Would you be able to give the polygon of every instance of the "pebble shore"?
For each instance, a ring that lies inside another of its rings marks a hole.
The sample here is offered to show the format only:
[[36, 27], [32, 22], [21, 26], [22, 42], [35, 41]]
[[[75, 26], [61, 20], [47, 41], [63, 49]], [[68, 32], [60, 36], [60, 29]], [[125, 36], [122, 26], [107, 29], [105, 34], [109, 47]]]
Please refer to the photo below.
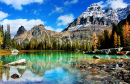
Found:
[[83, 80], [79, 81], [78, 82], [78, 83], [93, 84], [97, 83], [98, 84], [129, 84], [130, 82], [130, 59], [112, 59], [108, 60], [104, 59], [94, 59], [93, 62], [92, 62], [85, 60], [79, 60], [81, 61], [71, 63], [71, 66], [75, 68], [82, 70], [80, 71], [84, 73]]

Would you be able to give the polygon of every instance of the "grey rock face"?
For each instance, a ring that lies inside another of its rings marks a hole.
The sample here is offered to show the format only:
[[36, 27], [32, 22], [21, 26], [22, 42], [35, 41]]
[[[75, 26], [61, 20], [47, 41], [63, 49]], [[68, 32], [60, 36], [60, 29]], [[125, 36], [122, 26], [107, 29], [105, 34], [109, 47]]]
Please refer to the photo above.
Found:
[[34, 37], [42, 35], [44, 35], [43, 29], [38, 26], [35, 30], [34, 28], [34, 32], [33, 30], [32, 34]]
[[25, 33], [26, 32], [28, 31], [23, 27], [25, 26], [23, 26], [19, 27], [19, 28], [16, 35], [14, 36], [16, 37], [20, 36], [20, 35]]
[[130, 13], [130, 4], [125, 8], [120, 8], [116, 9], [118, 16], [119, 20], [126, 19], [127, 17]]
[[[23, 30], [21, 26], [18, 31], [19, 33], [20, 31], [20, 35], [18, 32], [19, 36], [18, 34], [17, 37], [14, 38], [15, 42], [21, 44], [19, 45], [23, 45], [29, 43], [30, 41], [35, 42], [37, 41], [38, 43], [41, 42], [45, 41], [51, 43], [55, 42], [59, 42], [61, 45], [64, 41], [65, 44], [67, 42], [65, 41], [70, 42], [71, 40], [69, 32], [63, 32], [65, 33], [61, 32], [60, 33], [58, 32], [53, 31], [49, 30], [46, 30], [44, 26], [45, 25], [39, 24], [41, 25], [36, 25], [30, 30], [27, 32], [27, 30], [25, 34], [24, 32], [22, 33], [21, 34], [21, 30]], [[67, 38], [65, 37], [63, 36], [67, 36]]]

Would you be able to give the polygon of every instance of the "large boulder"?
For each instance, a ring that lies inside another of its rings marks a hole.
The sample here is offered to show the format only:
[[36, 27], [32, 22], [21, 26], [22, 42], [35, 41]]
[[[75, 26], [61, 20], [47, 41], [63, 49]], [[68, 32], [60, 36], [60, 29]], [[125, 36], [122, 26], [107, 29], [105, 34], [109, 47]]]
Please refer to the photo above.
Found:
[[94, 58], [92, 59], [100, 59], [100, 57], [96, 55], [92, 57]]

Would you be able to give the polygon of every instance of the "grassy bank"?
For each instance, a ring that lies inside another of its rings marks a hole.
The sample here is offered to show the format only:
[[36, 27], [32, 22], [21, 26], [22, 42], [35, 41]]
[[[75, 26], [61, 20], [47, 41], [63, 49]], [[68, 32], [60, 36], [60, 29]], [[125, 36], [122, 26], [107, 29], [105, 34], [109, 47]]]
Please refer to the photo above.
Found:
[[7, 55], [11, 55], [12, 54], [11, 50], [0, 50], [0, 56]]
[[[30, 52], [39, 52], [52, 51], [57, 51], [64, 52], [64, 50], [19, 50], [19, 53]], [[11, 50], [0, 50], [0, 56], [7, 55], [11, 55], [12, 54]]]

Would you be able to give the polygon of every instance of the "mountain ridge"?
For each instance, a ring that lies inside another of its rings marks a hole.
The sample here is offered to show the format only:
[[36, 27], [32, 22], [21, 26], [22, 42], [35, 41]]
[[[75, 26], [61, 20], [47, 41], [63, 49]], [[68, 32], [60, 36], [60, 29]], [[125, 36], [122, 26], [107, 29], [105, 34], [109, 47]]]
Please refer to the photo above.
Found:
[[[37, 25], [36, 25], [30, 30], [27, 32], [26, 30], [25, 32], [21, 30], [20, 28], [21, 32], [20, 34], [18, 29], [18, 31], [14, 38], [17, 43], [21, 44], [25, 44], [31, 42], [29, 41], [37, 42], [35, 41], [39, 42], [48, 41], [46, 42], [52, 43], [57, 41], [61, 44], [62, 43], [71, 42], [77, 42], [75, 41], [80, 40], [81, 43], [85, 41], [90, 42], [92, 39], [93, 33], [96, 33], [97, 35], [103, 31], [104, 30], [112, 29], [112, 24], [116, 23], [117, 24], [119, 23], [121, 16], [119, 16], [122, 12], [123, 19], [127, 17], [124, 17], [124, 15], [130, 14], [130, 5], [129, 5], [125, 8], [124, 9], [126, 10], [121, 9], [114, 10], [110, 7], [106, 8], [107, 9], [103, 11], [100, 6], [98, 6], [97, 4], [93, 4], [88, 7], [86, 11], [83, 13], [77, 18], [66, 27], [62, 32], [58, 32], [49, 30], [46, 30], [43, 24]], [[118, 10], [118, 12], [120, 12], [118, 16], [117, 11]]]
[[[69, 33], [67, 32], [60, 32], [60, 33], [55, 31], [47, 30], [45, 28], [43, 24], [39, 24], [41, 25], [35, 25], [32, 29], [27, 32], [26, 32], [19, 34], [19, 32], [18, 32], [17, 33], [14, 38], [15, 42], [21, 44], [21, 45], [24, 44], [31, 42], [29, 41], [35, 42], [39, 42], [37, 43], [41, 42], [46, 41], [50, 43], [52, 42], [59, 41], [59, 43], [60, 43], [66, 40], [67, 38], [69, 42], [70, 41], [71, 41], [69, 37]], [[21, 28], [20, 26], [18, 30], [19, 31]], [[21, 32], [23, 32], [22, 30]]]
[[126, 19], [126, 18], [130, 13], [130, 4], [125, 8], [112, 9], [111, 7], [107, 7], [105, 10], [101, 10], [103, 9], [98, 5], [94, 3], [95, 4], [90, 5], [85, 12], [84, 12], [72, 22], [64, 29], [63, 30], [62, 32], [67, 31], [74, 31], [80, 28], [85, 26], [85, 27], [89, 26], [93, 26], [93, 25], [101, 27], [101, 26], [104, 27], [102, 26], [106, 27], [110, 27], [111, 28], [114, 23], [116, 24], [120, 22], [122, 19]]

